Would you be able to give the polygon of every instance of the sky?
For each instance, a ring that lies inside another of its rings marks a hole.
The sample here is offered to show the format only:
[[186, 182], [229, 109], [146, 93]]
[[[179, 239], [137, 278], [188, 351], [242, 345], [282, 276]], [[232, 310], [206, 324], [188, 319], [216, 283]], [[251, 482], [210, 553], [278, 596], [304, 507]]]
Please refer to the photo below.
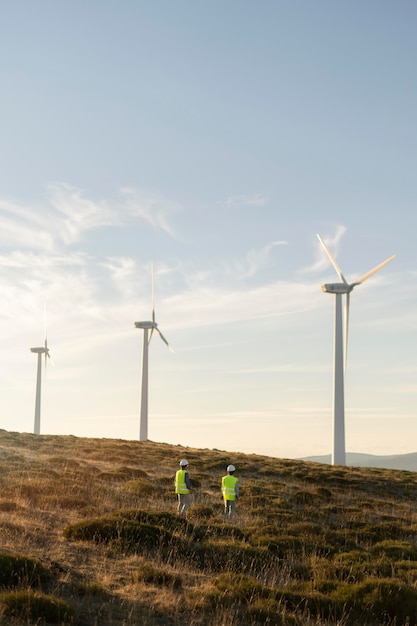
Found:
[[417, 234], [417, 74], [416, 1], [240, 0], [201, 2], [162, 0], [19, 0], [1, 3], [0, 42], [0, 429], [33, 433], [37, 357], [29, 348], [43, 346], [45, 323], [52, 360], [43, 373], [41, 433], [135, 440], [139, 435], [140, 378], [143, 334], [133, 322], [151, 320], [151, 265], [154, 269], [156, 322], [175, 352], [171, 353], [155, 333], [149, 348], [149, 439], [157, 442], [296, 458], [332, 452], [333, 295], [321, 292], [322, 283], [339, 281], [316, 236], [320, 232], [350, 282], [395, 253], [396, 259], [352, 292], [345, 395], [347, 451], [397, 455], [417, 451]]

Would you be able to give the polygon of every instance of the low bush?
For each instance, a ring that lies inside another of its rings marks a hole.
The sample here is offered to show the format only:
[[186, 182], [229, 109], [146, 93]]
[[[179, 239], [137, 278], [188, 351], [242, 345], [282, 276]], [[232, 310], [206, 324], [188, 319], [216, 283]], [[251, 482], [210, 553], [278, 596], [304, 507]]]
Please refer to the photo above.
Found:
[[275, 598], [280, 604], [283, 609], [299, 616], [313, 616], [316, 618], [329, 619], [333, 620], [337, 617], [335, 603], [329, 596], [317, 591], [308, 591], [286, 589], [275, 592]]
[[376, 543], [371, 549], [371, 553], [378, 555], [382, 554], [393, 560], [403, 560], [408, 559], [412, 561], [417, 561], [417, 546], [409, 542], [401, 541], [386, 540]]
[[[328, 579], [337, 582], [345, 582], [351, 584], [361, 582], [369, 577], [376, 578], [389, 578], [395, 576], [395, 570], [404, 571], [404, 563], [407, 570], [411, 572], [410, 562], [403, 561], [396, 563], [382, 554], [377, 558], [369, 552], [364, 550], [355, 550], [343, 553], [334, 554], [332, 558], [322, 558], [314, 559], [312, 563], [313, 577], [315, 588], [317, 588], [318, 581]], [[417, 576], [417, 561], [415, 565]]]
[[0, 585], [4, 587], [15, 587], [21, 585], [33, 587], [49, 581], [51, 576], [49, 571], [39, 562], [35, 560], [22, 555], [0, 552]]
[[108, 595], [106, 591], [103, 586], [97, 583], [93, 582], [82, 582], [77, 585], [76, 589], [77, 591], [77, 595], [81, 597], [101, 597], [105, 598]]
[[93, 541], [99, 543], [118, 543], [125, 549], [132, 550], [155, 547], [169, 544], [172, 540], [172, 536], [171, 532], [160, 527], [149, 524], [137, 522], [136, 520], [123, 519], [105, 517], [77, 523], [68, 527], [64, 531], [64, 536], [68, 539], [72, 540]]
[[368, 579], [362, 582], [352, 585], [342, 584], [331, 594], [331, 598], [336, 602], [339, 607], [346, 607], [352, 619], [361, 620], [361, 624], [393, 624], [400, 625], [417, 624], [417, 593], [416, 589], [399, 581], [391, 579]]
[[149, 481], [139, 478], [138, 479], [130, 480], [126, 483], [125, 482], [124, 488], [127, 492], [132, 493], [139, 496], [150, 496], [155, 492], [155, 488]]
[[132, 576], [134, 582], [142, 581], [148, 584], [159, 586], [169, 587], [173, 589], [180, 589], [182, 586], [182, 580], [181, 576], [155, 567], [149, 563], [144, 563], [135, 570]]
[[251, 626], [301, 626], [302, 622], [294, 615], [283, 609], [281, 604], [275, 600], [265, 599], [257, 599], [249, 604], [248, 611]]
[[0, 605], [4, 615], [23, 620], [30, 623], [43, 621], [49, 624], [64, 624], [73, 623], [74, 617], [74, 611], [70, 605], [54, 596], [45, 595], [29, 590], [19, 590], [0, 594]]
[[108, 519], [120, 519], [130, 520], [162, 527], [171, 531], [185, 531], [189, 525], [186, 520], [166, 511], [157, 512], [153, 512], [135, 509], [128, 510], [123, 510], [117, 511], [107, 516]]
[[226, 598], [231, 602], [235, 602], [237, 600], [243, 600], [252, 601], [257, 598], [264, 597], [270, 597], [272, 592], [252, 577], [238, 573], [232, 573], [228, 572], [217, 577], [214, 581], [215, 588]]

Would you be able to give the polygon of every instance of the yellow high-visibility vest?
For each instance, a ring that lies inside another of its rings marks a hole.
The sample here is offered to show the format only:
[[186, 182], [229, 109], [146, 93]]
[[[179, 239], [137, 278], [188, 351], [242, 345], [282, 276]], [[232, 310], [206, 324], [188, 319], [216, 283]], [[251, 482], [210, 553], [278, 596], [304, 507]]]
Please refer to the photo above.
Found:
[[185, 474], [188, 473], [184, 470], [179, 470], [176, 472], [175, 487], [175, 493], [180, 494], [187, 494], [191, 491], [187, 488], [185, 478]]
[[238, 479], [231, 475], [227, 475], [222, 478], [222, 491], [224, 499], [232, 501], [236, 500], [236, 486]]

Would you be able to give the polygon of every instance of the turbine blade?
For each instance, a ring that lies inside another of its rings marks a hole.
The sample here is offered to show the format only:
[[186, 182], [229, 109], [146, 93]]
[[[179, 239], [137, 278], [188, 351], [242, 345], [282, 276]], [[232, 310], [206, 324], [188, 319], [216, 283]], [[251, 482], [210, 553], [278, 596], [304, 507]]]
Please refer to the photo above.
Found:
[[151, 328], [151, 330], [149, 334], [148, 341], [148, 346], [151, 340], [154, 329], [155, 328]]
[[158, 328], [156, 328], [156, 330], [158, 333], [160, 337], [165, 343], [171, 351], [171, 352], [175, 352], [174, 351], [172, 347], [166, 339]]
[[319, 234], [317, 234], [317, 237], [319, 241], [326, 253], [328, 257], [340, 278], [346, 285], [348, 284], [336, 260], [323, 240]]
[[45, 355], [45, 359], [48, 348], [47, 347], [47, 318], [46, 303], [44, 303], [43, 319], [44, 325], [44, 337]]
[[394, 259], [396, 255], [393, 255], [387, 259], [383, 262], [365, 274], [355, 281], [354, 285], [360, 284], [362, 283], [373, 275]]
[[47, 314], [46, 303], [44, 303], [43, 312], [44, 330], [44, 335], [46, 339], [47, 331]]
[[154, 289], [154, 270], [153, 261], [151, 264], [151, 274], [152, 294], [152, 320], [155, 324], [155, 308]]
[[346, 295], [345, 308], [344, 341], [344, 373], [346, 376], [347, 364], [348, 339], [349, 323], [349, 319], [350, 299], [350, 295], [349, 291]]
[[47, 314], [46, 303], [44, 303], [44, 350], [45, 358], [44, 356], [45, 361], [44, 366], [45, 364], [45, 372], [46, 370], [48, 359], [49, 359], [52, 365], [55, 365], [52, 358], [51, 358], [48, 347], [47, 332]]

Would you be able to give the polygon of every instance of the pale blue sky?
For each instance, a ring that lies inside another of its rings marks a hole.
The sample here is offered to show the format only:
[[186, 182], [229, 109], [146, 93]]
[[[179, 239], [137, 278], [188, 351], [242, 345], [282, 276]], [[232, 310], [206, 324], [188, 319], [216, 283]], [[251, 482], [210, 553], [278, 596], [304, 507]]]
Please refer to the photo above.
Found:
[[17, 1], [3, 4], [0, 26], [0, 286], [1, 292], [0, 429], [33, 431], [36, 358], [28, 349], [43, 343], [43, 306], [47, 304], [49, 345], [57, 367], [48, 369], [42, 396], [42, 432], [85, 436], [138, 438], [141, 336], [133, 321], [150, 319], [150, 263], [154, 261], [157, 322], [176, 352], [172, 355], [155, 336], [150, 351], [149, 437], [155, 441], [295, 457], [331, 451], [333, 297], [321, 292], [320, 284], [338, 279], [315, 239], [317, 231], [326, 239], [348, 279], [358, 277], [394, 253], [396, 260], [352, 293], [348, 372], [346, 383], [346, 449], [383, 455], [417, 450], [416, 266], [417, 10], [416, 2], [293, 0], [187, 2], [126, 0]]

